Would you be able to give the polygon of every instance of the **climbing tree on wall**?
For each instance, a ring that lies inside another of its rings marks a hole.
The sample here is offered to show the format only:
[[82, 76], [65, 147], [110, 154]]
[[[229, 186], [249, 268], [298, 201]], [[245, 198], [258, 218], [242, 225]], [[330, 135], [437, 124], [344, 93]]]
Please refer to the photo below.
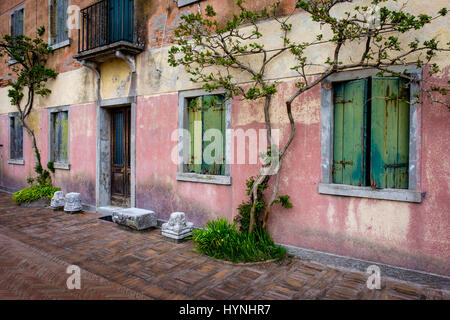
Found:
[[[288, 196], [278, 194], [282, 162], [295, 136], [295, 124], [291, 106], [297, 98], [334, 74], [349, 70], [378, 69], [379, 76], [388, 75], [398, 77], [409, 83], [421, 81], [405, 72], [407, 65], [413, 64], [428, 71], [430, 77], [442, 71], [433, 61], [438, 53], [450, 50], [434, 38], [424, 39], [423, 27], [435, 23], [448, 13], [445, 7], [434, 15], [408, 13], [407, 2], [394, 0], [373, 0], [354, 3], [350, 0], [320, 0], [298, 1], [290, 14], [283, 16], [279, 15], [280, 1], [268, 9], [257, 11], [248, 10], [243, 0], [237, 0], [238, 13], [225, 22], [218, 22], [213, 7], [207, 6], [204, 14], [194, 13], [183, 15], [175, 33], [175, 44], [169, 52], [169, 64], [174, 67], [183, 66], [193, 83], [200, 83], [207, 92], [222, 88], [227, 89], [229, 98], [234, 96], [249, 100], [260, 101], [264, 112], [268, 148], [263, 165], [258, 176], [249, 180], [248, 185], [249, 202], [239, 208], [248, 208], [250, 233], [257, 225], [265, 228], [273, 205], [279, 203], [285, 207], [292, 207]], [[289, 135], [284, 144], [278, 147], [272, 143], [272, 121], [270, 113], [279, 82], [269, 80], [267, 69], [284, 55], [291, 55], [291, 69], [297, 74], [296, 90], [285, 102], [286, 115], [290, 125]], [[276, 22], [280, 29], [280, 45], [276, 48], [265, 48], [267, 34], [262, 34], [260, 21], [270, 19]], [[435, 94], [446, 95], [448, 88], [433, 85], [426, 88], [420, 85], [422, 93], [416, 96], [416, 102], [426, 97], [437, 103], [448, 105]], [[294, 41], [293, 36], [310, 29], [315, 23], [317, 34], [307, 37], [310, 41]], [[264, 201], [264, 191], [274, 177], [271, 193], [268, 201]], [[323, 61], [317, 61], [315, 52], [327, 52], [328, 56]], [[414, 40], [408, 42], [402, 40], [405, 34]], [[257, 212], [262, 213], [259, 220]], [[393, 71], [392, 66], [398, 67]]]
[[[8, 93], [12, 105], [16, 107], [20, 123], [30, 137], [36, 160], [35, 170], [38, 175], [37, 182], [41, 185], [47, 185], [51, 184], [51, 179], [49, 171], [43, 168], [34, 130], [27, 121], [34, 107], [36, 95], [44, 97], [50, 94], [51, 90], [46, 87], [48, 80], [57, 78], [57, 73], [52, 69], [46, 67], [48, 57], [52, 50], [42, 38], [45, 31], [44, 27], [40, 27], [37, 31], [37, 37], [33, 39], [24, 35], [5, 35], [0, 41], [0, 57], [4, 56], [8, 57], [11, 70], [12, 70], [14, 79], [9, 81], [10, 88]], [[46, 165], [50, 171], [54, 170], [51, 161]]]

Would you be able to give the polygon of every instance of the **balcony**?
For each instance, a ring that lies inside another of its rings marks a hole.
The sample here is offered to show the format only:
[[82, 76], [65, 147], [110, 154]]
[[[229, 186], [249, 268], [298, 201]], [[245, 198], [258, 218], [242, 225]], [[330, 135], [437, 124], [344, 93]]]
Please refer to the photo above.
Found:
[[138, 43], [136, 34], [134, 16], [134, 0], [102, 0], [85, 8], [80, 11], [80, 25], [78, 41], [78, 53], [73, 56], [78, 60], [101, 62], [111, 58], [117, 50], [127, 54], [135, 55], [143, 51], [143, 44]]

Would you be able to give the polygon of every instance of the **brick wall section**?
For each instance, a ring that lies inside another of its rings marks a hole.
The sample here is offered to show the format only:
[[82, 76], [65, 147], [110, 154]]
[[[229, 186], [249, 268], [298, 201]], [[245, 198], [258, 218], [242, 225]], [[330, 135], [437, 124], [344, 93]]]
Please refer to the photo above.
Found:
[[[139, 38], [148, 46], [157, 48], [162, 45], [170, 45], [174, 30], [180, 21], [180, 17], [182, 13], [193, 12], [197, 12], [199, 4], [202, 10], [208, 5], [212, 5], [219, 14], [220, 12], [219, 22], [224, 20], [238, 10], [235, 1], [209, 0], [199, 2], [180, 8], [173, 1], [169, 1], [170, 7], [167, 11], [167, 0], [147, 1], [149, 0], [135, 0], [135, 8], [137, 24], [137, 33]], [[9, 18], [10, 12], [21, 5], [25, 5], [25, 34], [31, 37], [35, 35], [36, 28], [43, 25], [48, 30], [48, 0], [2, 0], [0, 6], [0, 35], [9, 33]], [[78, 52], [78, 34], [77, 30], [70, 30], [71, 45], [55, 50], [49, 61], [49, 66], [59, 72], [67, 72], [81, 67], [81, 65], [71, 57]], [[7, 79], [10, 72], [7, 63], [0, 63], [0, 87], [7, 85]], [[260, 1], [249, 1], [248, 8], [253, 9], [261, 9], [270, 5], [274, 1], [270, 0], [264, 0]], [[78, 6], [82, 9], [98, 1], [96, 0], [70, 0], [69, 5], [74, 5]], [[294, 0], [283, 1], [282, 7], [280, 13], [286, 13], [291, 12], [294, 6]], [[48, 31], [43, 38], [47, 41], [48, 37]]]

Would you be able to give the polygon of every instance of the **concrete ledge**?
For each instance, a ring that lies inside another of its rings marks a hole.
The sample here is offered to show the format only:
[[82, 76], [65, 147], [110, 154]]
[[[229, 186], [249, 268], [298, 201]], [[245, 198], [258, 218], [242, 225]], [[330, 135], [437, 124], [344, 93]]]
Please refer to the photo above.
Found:
[[414, 190], [400, 189], [373, 189], [370, 187], [362, 187], [346, 185], [336, 184], [332, 184], [320, 183], [318, 191], [322, 194], [336, 195], [341, 196], [357, 197], [379, 199], [408, 202], [421, 203], [422, 199], [422, 196], [420, 192]]
[[100, 105], [100, 107], [112, 107], [110, 106], [117, 107], [127, 105], [131, 105], [134, 101], [135, 103], [135, 97], [122, 97], [120, 98], [116, 98], [101, 100]]
[[54, 162], [54, 167], [55, 169], [70, 170], [70, 164], [66, 163], [60, 163]]
[[381, 271], [381, 277], [386, 277], [413, 282], [424, 285], [441, 288], [441, 289], [450, 290], [450, 277], [400, 267], [364, 260], [317, 251], [301, 248], [283, 244], [278, 244], [286, 248], [287, 253], [291, 254], [300, 258], [309, 260], [323, 264], [341, 268], [350, 269], [366, 273], [367, 269], [370, 265], [377, 265]]
[[8, 159], [7, 163], [10, 164], [20, 165], [24, 165], [24, 160], [22, 159]]
[[176, 180], [181, 181], [195, 182], [202, 183], [220, 184], [223, 185], [231, 185], [231, 177], [229, 176], [215, 175], [211, 175], [192, 173], [183, 173], [177, 172], [176, 176]]
[[49, 46], [51, 47], [53, 51], [63, 47], [68, 46], [71, 44], [71, 40], [69, 39], [66, 40], [58, 43], [56, 43]]

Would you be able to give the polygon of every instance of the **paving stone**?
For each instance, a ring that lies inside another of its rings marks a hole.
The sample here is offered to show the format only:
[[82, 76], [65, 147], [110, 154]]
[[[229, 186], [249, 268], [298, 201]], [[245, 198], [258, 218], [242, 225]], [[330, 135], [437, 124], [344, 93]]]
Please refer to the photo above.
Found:
[[121, 209], [113, 212], [112, 217], [113, 222], [132, 228], [138, 230], [142, 230], [147, 229], [151, 227], [155, 227], [157, 224], [157, 220], [156, 215], [153, 211], [137, 208], [128, 208], [124, 209]]
[[[87, 212], [82, 215], [70, 215], [47, 208], [23, 208], [11, 204], [11, 195], [0, 193], [0, 299], [269, 299], [445, 299], [450, 300], [450, 292], [409, 282], [402, 282], [390, 279], [382, 279], [382, 289], [370, 291], [365, 285], [367, 274], [339, 269], [296, 258], [288, 259], [282, 263], [274, 262], [251, 266], [245, 265], [235, 266], [203, 256], [194, 251], [194, 244], [189, 241], [178, 245], [167, 241], [161, 235], [161, 231], [154, 228], [138, 231], [98, 219], [100, 214]], [[69, 291], [66, 286], [67, 275], [64, 268], [73, 263], [82, 269], [82, 290]]]

